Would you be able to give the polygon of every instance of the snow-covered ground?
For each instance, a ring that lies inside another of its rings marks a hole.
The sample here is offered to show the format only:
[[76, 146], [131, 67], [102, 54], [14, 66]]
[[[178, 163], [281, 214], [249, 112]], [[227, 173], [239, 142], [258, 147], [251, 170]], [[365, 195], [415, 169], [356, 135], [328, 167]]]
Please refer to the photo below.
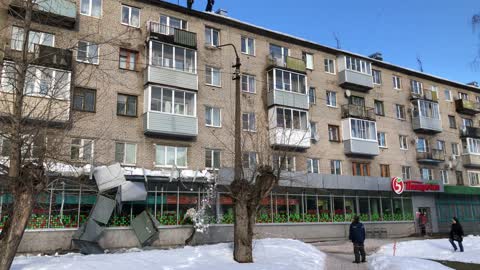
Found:
[[142, 251], [137, 249], [124, 253], [93, 255], [85, 256], [78, 254], [69, 254], [61, 256], [20, 256], [15, 259], [11, 270], [27, 270], [31, 269], [54, 270], [64, 269], [75, 270], [105, 269], [126, 270], [154, 269], [171, 270], [179, 269], [186, 270], [192, 269], [201, 270], [289, 270], [323, 270], [325, 263], [325, 255], [313, 246], [299, 241], [286, 239], [264, 239], [254, 241], [254, 264], [238, 264], [233, 259], [232, 252], [233, 244], [221, 244], [205, 246], [178, 248], [180, 249]]
[[396, 257], [384, 255], [377, 255], [369, 257], [369, 269], [376, 270], [451, 270], [452, 268], [447, 267], [439, 263], [423, 259], [416, 258], [410, 257]]

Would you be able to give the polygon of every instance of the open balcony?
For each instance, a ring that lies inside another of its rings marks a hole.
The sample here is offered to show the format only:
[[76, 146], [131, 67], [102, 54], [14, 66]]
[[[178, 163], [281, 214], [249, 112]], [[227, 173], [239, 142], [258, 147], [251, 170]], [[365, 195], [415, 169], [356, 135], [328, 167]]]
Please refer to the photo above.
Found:
[[413, 89], [411, 87], [411, 94], [410, 96], [411, 100], [415, 100], [420, 99], [429, 101], [434, 102], [438, 102], [438, 93], [435, 91], [434, 91], [427, 89], [423, 89], [421, 94], [414, 93]]
[[270, 54], [272, 55], [267, 55], [268, 68], [266, 69], [271, 69], [272, 67], [276, 67], [302, 73], [306, 73], [306, 64], [304, 60], [296, 58], [289, 56], [284, 57]]
[[[38, 44], [34, 44], [33, 48], [30, 48], [27, 55], [28, 61], [34, 65], [71, 71], [72, 69], [73, 54], [71, 50], [43, 45]], [[12, 46], [6, 46], [4, 56], [6, 60], [15, 62], [22, 57], [22, 50], [12, 49]], [[13, 39], [11, 42], [15, 42]]]
[[349, 118], [357, 118], [375, 121], [375, 115], [374, 108], [372, 108], [364, 106], [351, 104], [346, 104], [341, 106], [342, 119]]
[[[75, 1], [63, 0], [42, 0], [36, 2], [33, 8], [32, 17], [32, 21], [42, 24], [53, 26], [62, 27], [68, 29], [73, 29], [77, 20], [77, 5]], [[9, 6], [9, 14], [22, 20], [25, 16], [26, 11], [25, 8], [25, 1], [19, 0], [12, 0]]]
[[418, 152], [417, 150], [417, 162], [422, 163], [427, 163], [436, 164], [441, 163], [445, 161], [445, 151], [443, 150], [435, 149], [431, 149], [431, 150], [424, 152]]
[[196, 33], [177, 28], [151, 21], [147, 22], [147, 30], [150, 36], [160, 41], [190, 48], [195, 49], [197, 48], [197, 37]]
[[479, 113], [480, 113], [480, 104], [476, 102], [470, 101], [471, 100], [457, 99], [459, 100], [455, 100], [455, 104], [456, 110], [458, 113], [470, 115], [475, 115]]
[[467, 127], [469, 126], [462, 128], [460, 131], [460, 136], [463, 138], [480, 138], [480, 128], [472, 127]]

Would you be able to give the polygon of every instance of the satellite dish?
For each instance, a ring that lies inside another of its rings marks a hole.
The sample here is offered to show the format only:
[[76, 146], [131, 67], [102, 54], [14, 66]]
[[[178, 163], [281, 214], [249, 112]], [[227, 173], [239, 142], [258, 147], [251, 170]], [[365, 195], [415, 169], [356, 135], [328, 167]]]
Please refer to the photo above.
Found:
[[351, 91], [347, 89], [345, 92], [346, 97], [350, 97], [351, 95]]

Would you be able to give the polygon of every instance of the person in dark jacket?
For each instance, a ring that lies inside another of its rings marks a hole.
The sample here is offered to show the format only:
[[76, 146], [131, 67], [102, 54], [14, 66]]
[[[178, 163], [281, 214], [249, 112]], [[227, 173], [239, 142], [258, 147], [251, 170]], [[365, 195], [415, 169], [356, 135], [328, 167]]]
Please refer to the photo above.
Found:
[[354, 250], [355, 259], [354, 263], [360, 263], [360, 255], [361, 257], [361, 262], [366, 262], [366, 255], [364, 247], [365, 235], [365, 227], [360, 221], [358, 216], [355, 216], [353, 221], [350, 226], [349, 235], [349, 240], [351, 240], [353, 244]]
[[214, 0], [208, 0], [206, 8], [206, 12], [212, 12], [213, 6], [215, 2]]
[[187, 7], [188, 9], [192, 9], [192, 8], [194, 1], [195, 0], [187, 0]]
[[457, 251], [457, 247], [454, 242], [455, 241], [457, 241], [460, 248], [460, 252], [464, 252], [463, 246], [462, 241], [463, 243], [463, 238], [464, 234], [463, 229], [459, 221], [456, 217], [453, 217], [451, 227], [449, 240], [454, 249], [454, 251]]

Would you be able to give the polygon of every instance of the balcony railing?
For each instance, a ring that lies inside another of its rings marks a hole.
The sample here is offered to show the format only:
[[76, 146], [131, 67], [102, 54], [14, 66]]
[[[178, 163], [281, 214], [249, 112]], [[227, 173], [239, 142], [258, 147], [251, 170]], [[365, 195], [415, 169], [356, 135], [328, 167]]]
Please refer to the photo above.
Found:
[[434, 91], [427, 89], [423, 89], [421, 94], [414, 93], [413, 89], [411, 88], [410, 87], [411, 93], [411, 98], [412, 100], [417, 99], [422, 99], [435, 102], [438, 102], [438, 93], [435, 91]]
[[[35, 22], [47, 25], [62, 27], [70, 29], [74, 28], [77, 18], [77, 6], [75, 1], [65, 0], [44, 0], [40, 1], [36, 1], [35, 5], [33, 6], [32, 19]], [[12, 0], [9, 6], [9, 14], [12, 16], [17, 17], [21, 19], [25, 17], [25, 1], [19, 0]]]
[[346, 105], [342, 105], [341, 110], [342, 114], [342, 118], [357, 118], [369, 120], [375, 120], [375, 117], [374, 108], [372, 108], [364, 106], [351, 104], [344, 104]]
[[158, 23], [158, 22], [149, 21], [147, 24], [147, 29], [151, 36], [155, 36], [162, 41], [192, 48], [197, 48], [197, 40], [196, 33], [177, 28], [167, 25]]
[[417, 150], [417, 161], [420, 162], [433, 163], [437, 163], [444, 162], [445, 160], [445, 151], [443, 150], [435, 149], [431, 149], [431, 150], [424, 152], [418, 152]]
[[467, 127], [462, 128], [460, 131], [460, 136], [462, 137], [479, 138], [480, 138], [480, 128], [470, 127], [467, 126]]
[[471, 100], [457, 99], [459, 100], [455, 100], [456, 111], [459, 113], [471, 115], [474, 115], [480, 113], [480, 104], [477, 102], [469, 101]]
[[269, 66], [272, 66], [285, 68], [304, 73], [306, 72], [306, 64], [304, 60], [288, 56], [286, 57], [271, 54], [267, 56], [267, 59]]
[[71, 50], [67, 50], [65, 49], [52, 47], [43, 45], [35, 44], [35, 55], [34, 64], [42, 66], [47, 66], [60, 69], [71, 70], [72, 68], [72, 62], [73, 54]]

